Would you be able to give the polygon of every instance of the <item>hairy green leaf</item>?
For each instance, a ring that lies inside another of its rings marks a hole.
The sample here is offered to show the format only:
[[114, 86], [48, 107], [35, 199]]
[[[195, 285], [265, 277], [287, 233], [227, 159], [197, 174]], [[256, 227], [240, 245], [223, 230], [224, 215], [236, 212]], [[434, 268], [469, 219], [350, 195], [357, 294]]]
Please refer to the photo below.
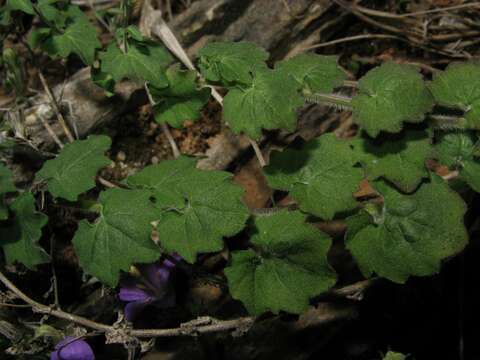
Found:
[[101, 209], [99, 218], [92, 224], [85, 220], [81, 221], [74, 237], [73, 242], [80, 264], [85, 271], [111, 286], [115, 286], [119, 279], [120, 271], [128, 271], [132, 264], [153, 262], [159, 258], [160, 250], [153, 241], [151, 237], [153, 227], [151, 223], [159, 218], [158, 211], [150, 200], [150, 195], [149, 191], [136, 190], [110, 189], [100, 194]]
[[425, 161], [433, 156], [433, 147], [429, 136], [426, 131], [405, 131], [399, 136], [387, 138], [380, 140], [363, 137], [356, 139], [352, 142], [357, 157], [364, 168], [369, 181], [382, 177], [390, 181], [403, 191], [407, 192], [411, 192], [415, 190], [423, 179], [429, 176], [428, 172], [425, 165]]
[[16, 188], [13, 183], [12, 177], [13, 175], [11, 171], [4, 165], [0, 163], [0, 194], [2, 194], [10, 192], [16, 192]]
[[465, 113], [465, 117], [472, 128], [480, 129], [480, 88], [478, 85], [480, 81], [480, 63], [476, 62], [470, 62], [466, 63], [453, 63], [449, 65], [445, 71], [434, 75], [433, 81], [428, 85], [436, 101], [442, 105], [462, 109]]
[[102, 47], [97, 37], [96, 30], [88, 21], [83, 20], [79, 20], [66, 27], [65, 31], [61, 34], [57, 34], [47, 37], [42, 47], [47, 53], [53, 57], [59, 56], [64, 58], [68, 57], [71, 53], [76, 53], [86, 65], [91, 65], [94, 61], [96, 49]]
[[138, 173], [128, 178], [127, 182], [130, 186], [150, 190], [160, 214], [157, 227], [159, 233], [161, 246], [169, 252], [176, 252], [187, 261], [193, 263], [198, 253], [218, 251], [223, 247], [222, 236], [232, 236], [242, 230], [249, 215], [247, 208], [241, 201], [243, 189], [231, 182], [231, 173], [220, 171], [204, 171], [195, 168], [195, 160], [187, 157], [181, 157], [175, 160], [164, 161], [157, 165], [148, 166]]
[[8, 264], [19, 262], [23, 264], [28, 268], [34, 270], [37, 265], [49, 262], [49, 257], [45, 251], [37, 244], [42, 234], [41, 229], [45, 226], [48, 221], [48, 217], [41, 213], [36, 212], [35, 205], [35, 199], [31, 193], [25, 192], [18, 197], [10, 206], [15, 216], [11, 224], [5, 227], [0, 227], [0, 242], [4, 251], [6, 260]]
[[375, 137], [382, 131], [393, 133], [400, 132], [404, 121], [416, 123], [423, 121], [425, 113], [429, 111], [433, 105], [432, 97], [417, 69], [412, 66], [388, 62], [368, 72], [359, 82], [359, 92], [352, 100], [354, 122], [360, 125], [371, 137]]
[[6, 5], [7, 8], [11, 10], [16, 10], [24, 12], [30, 15], [34, 15], [35, 13], [32, 4], [30, 0], [7, 0]]
[[152, 94], [157, 104], [154, 108], [155, 120], [159, 123], [167, 123], [176, 128], [182, 127], [184, 121], [189, 120], [194, 121], [200, 117], [200, 111], [207, 102], [210, 96], [210, 88], [198, 89], [196, 80], [197, 76], [196, 71], [181, 71], [176, 67], [172, 67], [167, 70], [166, 74], [169, 84], [168, 88], [162, 89], [152, 89]]
[[324, 219], [331, 219], [337, 213], [352, 210], [358, 205], [352, 194], [357, 191], [359, 184], [363, 177], [363, 170], [354, 166], [357, 161], [349, 141], [337, 139], [331, 132], [309, 142], [301, 150], [287, 149], [280, 153], [272, 153], [270, 165], [264, 169], [269, 184], [272, 188], [291, 192], [291, 196], [298, 201], [301, 209]]
[[288, 60], [277, 63], [274, 67], [283, 74], [293, 76], [301, 85], [304, 88], [311, 93], [319, 92], [322, 93], [330, 93], [335, 88], [341, 85], [346, 78], [346, 74], [337, 64], [338, 56], [328, 56], [309, 53], [310, 54], [300, 54]]
[[64, 146], [57, 158], [47, 161], [42, 168], [36, 175], [36, 180], [45, 180], [48, 186], [48, 190], [56, 197], [60, 197], [70, 201], [76, 201], [79, 195], [87, 191], [95, 186], [95, 176], [99, 169], [111, 163], [111, 161], [103, 155], [109, 148], [111, 144], [111, 140], [108, 136], [100, 135], [91, 135], [85, 140], [77, 140]]
[[126, 79], [141, 82], [146, 82], [158, 88], [163, 88], [169, 86], [165, 73], [165, 69], [172, 60], [172, 58], [163, 46], [149, 42], [147, 43], [141, 43], [134, 41], [128, 41], [127, 51], [123, 51], [115, 44], [110, 44], [105, 52], [101, 53], [100, 57], [102, 61], [101, 70], [111, 75], [115, 81], [120, 81]]
[[460, 178], [467, 182], [470, 187], [477, 192], [480, 192], [480, 159], [476, 158], [475, 152], [478, 141], [477, 137], [470, 133], [466, 132], [457, 132], [453, 133], [447, 133], [442, 135], [435, 147], [436, 152], [436, 156], [441, 163], [447, 166], [452, 170], [458, 170]]
[[254, 44], [249, 42], [214, 42], [208, 44], [197, 53], [200, 57], [199, 63], [199, 67], [203, 75], [207, 80], [215, 82], [222, 82], [226, 85], [234, 83], [250, 84], [252, 81], [252, 73], [254, 69], [260, 66], [265, 67], [265, 62], [269, 56], [268, 52]]
[[0, 220], [4, 220], [8, 218], [8, 209], [5, 203], [4, 196], [7, 193], [12, 192], [16, 192], [16, 188], [13, 183], [12, 178], [12, 173], [7, 167], [0, 163]]
[[251, 314], [258, 315], [266, 311], [300, 313], [307, 309], [311, 298], [329, 289], [336, 281], [336, 275], [327, 262], [327, 253], [331, 244], [330, 237], [312, 226], [305, 223], [306, 216], [299, 212], [282, 211], [269, 216], [255, 218], [255, 232], [251, 239], [256, 251], [252, 250], [234, 251], [232, 255], [232, 264], [225, 269], [225, 274], [228, 280], [230, 292], [234, 298], [240, 300]]
[[385, 356], [383, 359], [384, 360], [405, 360], [406, 358], [407, 357], [403, 354], [395, 352], [389, 351]]
[[258, 68], [255, 72], [254, 78], [251, 86], [246, 88], [235, 88], [229, 91], [224, 100], [224, 117], [234, 132], [237, 133], [243, 132], [252, 138], [256, 139], [260, 138], [262, 129], [284, 129], [291, 132], [295, 130], [297, 122], [297, 117], [296, 110], [303, 105], [304, 101], [298, 92], [298, 84], [292, 77], [286, 77], [281, 73], [276, 70]]
[[410, 195], [402, 194], [384, 182], [375, 182], [374, 187], [384, 198], [383, 208], [375, 211], [370, 209], [370, 213], [364, 212], [347, 219], [346, 247], [350, 250], [364, 275], [368, 277], [374, 273], [398, 283], [404, 283], [410, 275], [421, 276], [431, 275], [439, 271], [442, 260], [458, 253], [467, 245], [468, 235], [463, 222], [463, 217], [466, 210], [465, 204], [459, 195], [449, 188], [445, 181], [436, 175], [432, 175], [431, 182], [421, 185], [417, 191]]

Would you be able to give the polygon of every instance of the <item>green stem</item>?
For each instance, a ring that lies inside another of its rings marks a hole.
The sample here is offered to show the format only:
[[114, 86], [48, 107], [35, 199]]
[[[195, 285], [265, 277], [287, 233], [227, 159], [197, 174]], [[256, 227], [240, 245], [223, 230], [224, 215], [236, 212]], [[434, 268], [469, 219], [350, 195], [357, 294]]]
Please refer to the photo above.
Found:
[[338, 107], [343, 110], [344, 109], [351, 109], [351, 98], [343, 95], [337, 94], [312, 93], [304, 92], [303, 95], [306, 101], [312, 103], [324, 103], [333, 106]]
[[122, 0], [121, 3], [122, 13], [123, 33], [123, 49], [126, 54], [128, 51], [127, 30], [128, 25], [129, 21], [129, 3], [128, 5], [129, 0]]
[[461, 129], [469, 129], [470, 127], [467, 119], [462, 117], [451, 116], [434, 114], [429, 114], [428, 118], [432, 127], [436, 129], [444, 130]]

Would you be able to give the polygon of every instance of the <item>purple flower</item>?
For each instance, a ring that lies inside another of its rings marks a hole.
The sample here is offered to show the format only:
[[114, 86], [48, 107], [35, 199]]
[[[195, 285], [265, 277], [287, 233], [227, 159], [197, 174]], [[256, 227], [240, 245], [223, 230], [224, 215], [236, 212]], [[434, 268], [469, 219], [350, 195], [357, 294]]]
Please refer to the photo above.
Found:
[[95, 358], [94, 354], [91, 348], [87, 342], [81, 339], [76, 339], [73, 337], [66, 337], [58, 343], [55, 347], [55, 351], [51, 353], [51, 360], [94, 360]]
[[[155, 263], [147, 265], [139, 265], [140, 276], [134, 279], [130, 279], [120, 288], [119, 295], [120, 300], [127, 302], [124, 310], [125, 316], [128, 321], [133, 322], [140, 312], [147, 306], [151, 304], [161, 308], [165, 308], [173, 306], [175, 302], [175, 294], [171, 286], [170, 279], [170, 275], [176, 264], [167, 259], [159, 263]], [[174, 257], [178, 260], [182, 259], [178, 256]]]

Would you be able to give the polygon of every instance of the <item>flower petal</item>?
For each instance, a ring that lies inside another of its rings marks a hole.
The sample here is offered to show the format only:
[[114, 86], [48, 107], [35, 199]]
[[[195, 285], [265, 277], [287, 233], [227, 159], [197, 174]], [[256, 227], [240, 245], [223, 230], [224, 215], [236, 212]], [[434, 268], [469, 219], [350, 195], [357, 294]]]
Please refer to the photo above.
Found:
[[168, 284], [168, 281], [170, 277], [170, 269], [156, 263], [155, 264], [151, 264], [144, 267], [144, 272], [150, 283], [156, 288], [158, 293], [164, 293], [165, 289]]
[[94, 360], [95, 358], [94, 354], [91, 348], [87, 342], [81, 339], [76, 339], [72, 337], [66, 337], [55, 346], [55, 351], [51, 353], [51, 360]]
[[150, 304], [150, 301], [135, 301], [127, 304], [124, 309], [124, 312], [126, 320], [130, 322], [133, 322], [143, 310], [146, 306]]
[[129, 302], [136, 301], [149, 301], [152, 299], [150, 295], [145, 291], [137, 287], [121, 287], [119, 293], [119, 298], [120, 300]]

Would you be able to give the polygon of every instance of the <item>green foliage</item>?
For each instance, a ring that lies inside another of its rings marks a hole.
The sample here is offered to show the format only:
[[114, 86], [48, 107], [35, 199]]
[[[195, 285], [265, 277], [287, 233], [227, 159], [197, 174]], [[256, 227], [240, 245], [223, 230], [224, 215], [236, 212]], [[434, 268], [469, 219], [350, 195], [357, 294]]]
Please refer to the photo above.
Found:
[[298, 92], [298, 83], [291, 77], [286, 77], [278, 71], [265, 68], [256, 68], [251, 86], [243, 88], [239, 87], [230, 90], [224, 100], [224, 119], [235, 133], [243, 132], [254, 139], [261, 138], [261, 129], [284, 129], [290, 132], [296, 129], [297, 119], [296, 110], [304, 103], [303, 99]]
[[392, 187], [381, 181], [373, 183], [375, 188], [383, 197], [384, 203], [382, 208], [366, 207], [367, 211], [363, 211], [347, 219], [346, 245], [357, 262], [363, 274], [368, 277], [374, 273], [398, 283], [404, 283], [410, 275], [423, 276], [431, 275], [438, 272], [442, 260], [458, 253], [467, 245], [468, 235], [463, 222], [463, 216], [466, 210], [465, 204], [458, 194], [452, 191], [444, 181], [436, 175], [432, 175], [431, 182], [424, 184], [414, 193], [410, 195], [402, 194]]
[[415, 190], [423, 179], [429, 176], [425, 164], [426, 159], [431, 158], [433, 154], [433, 149], [430, 138], [426, 131], [404, 131], [400, 136], [390, 137], [380, 140], [377, 139], [373, 140], [367, 137], [361, 137], [352, 141], [356, 155], [364, 168], [368, 179], [372, 180], [382, 177], [391, 182], [401, 190], [407, 192], [411, 192]]
[[277, 63], [274, 67], [287, 76], [293, 76], [298, 83], [309, 93], [330, 93], [335, 88], [341, 85], [346, 78], [346, 74], [337, 64], [338, 56], [326, 56], [314, 54], [300, 54], [288, 60]]
[[470, 62], [468, 63], [454, 63], [449, 65], [445, 71], [434, 75], [433, 80], [430, 84], [429, 87], [436, 101], [440, 104], [446, 106], [460, 109], [465, 112], [465, 118], [467, 119], [469, 126], [476, 129], [480, 129], [480, 88], [478, 85], [480, 81], [480, 63], [476, 62]]
[[158, 123], [167, 123], [176, 128], [181, 128], [184, 121], [189, 120], [194, 121], [200, 117], [200, 111], [207, 102], [211, 92], [209, 88], [198, 89], [196, 80], [197, 76], [196, 71], [181, 71], [177, 66], [169, 68], [166, 72], [169, 86], [163, 89], [152, 89], [151, 92], [156, 102], [154, 109], [155, 119]]
[[119, 81], [128, 79], [142, 83], [146, 82], [151, 85], [158, 88], [166, 88], [169, 84], [165, 71], [166, 67], [171, 63], [172, 59], [170, 55], [163, 46], [147, 41], [140, 42], [134, 39], [129, 39], [121, 45], [127, 44], [126, 49], [122, 49], [116, 44], [110, 44], [105, 52], [100, 53], [101, 65], [101, 71], [112, 76], [115, 81]]
[[80, 264], [85, 271], [111, 286], [115, 286], [118, 282], [120, 271], [128, 271], [131, 265], [138, 262], [143, 263], [152, 262], [160, 258], [160, 250], [152, 240], [151, 235], [153, 228], [151, 223], [158, 218], [158, 211], [150, 200], [150, 192], [141, 190], [110, 189], [100, 194], [100, 199], [101, 208], [99, 218], [92, 224], [86, 220], [82, 220], [74, 237], [73, 242]]
[[41, 19], [47, 22], [47, 27], [42, 27], [32, 31], [29, 37], [29, 42], [32, 47], [40, 47], [49, 54], [52, 58], [61, 57], [65, 58], [73, 53], [77, 54], [85, 64], [90, 65], [94, 62], [95, 52], [101, 45], [97, 37], [96, 30], [82, 11], [76, 5], [68, 5], [64, 7], [56, 6], [58, 2], [49, 0], [38, 1], [40, 2], [36, 6], [37, 11], [41, 14]]
[[0, 163], [0, 220], [4, 220], [8, 218], [8, 209], [5, 203], [5, 194], [13, 192], [16, 192], [16, 188], [13, 183], [12, 178], [12, 173], [7, 167]]
[[12, 177], [13, 175], [11, 171], [4, 165], [0, 163], [0, 194], [2, 194], [10, 192], [15, 192], [16, 188], [13, 183]]
[[237, 83], [250, 85], [252, 82], [252, 74], [257, 67], [266, 67], [265, 62], [269, 56], [268, 52], [252, 43], [246, 42], [214, 42], [208, 44], [203, 48], [199, 50], [198, 55], [200, 56], [199, 63], [199, 67], [206, 80], [214, 82], [220, 82], [226, 85], [231, 85]]
[[406, 355], [400, 353], [389, 351], [385, 356], [383, 359], [384, 360], [404, 360], [407, 358]]
[[436, 156], [441, 163], [449, 167], [450, 169], [459, 171], [460, 178], [467, 182], [469, 186], [477, 192], [480, 192], [480, 159], [476, 158], [477, 154], [475, 154], [478, 142], [477, 137], [470, 133], [466, 132], [454, 132], [454, 133], [441, 134], [439, 141], [435, 146]]
[[433, 107], [433, 99], [418, 71], [412, 66], [393, 63], [389, 62], [375, 68], [367, 73], [359, 82], [358, 94], [352, 100], [351, 104], [353, 108], [353, 119], [358, 124], [372, 137], [376, 137], [381, 130], [392, 133], [401, 132], [403, 122], [410, 122], [417, 123], [422, 121], [425, 113]]
[[85, 21], [76, 21], [67, 27], [63, 33], [59, 35], [53, 35], [45, 40], [42, 47], [49, 55], [54, 57], [57, 56], [64, 58], [68, 57], [72, 53], [77, 54], [85, 64], [90, 65], [93, 63], [96, 49], [100, 47], [100, 43], [97, 38], [96, 29], [89, 23]]
[[299, 150], [293, 149], [287, 149], [280, 153], [272, 153], [270, 165], [264, 169], [269, 185], [275, 189], [289, 191], [290, 195], [299, 202], [300, 208], [304, 211], [328, 220], [333, 218], [336, 213], [343, 212], [355, 209], [358, 205], [352, 194], [358, 190], [359, 184], [363, 177], [363, 170], [354, 166], [357, 162], [355, 154], [348, 141], [337, 139], [334, 134], [324, 134], [320, 138], [312, 140]]
[[302, 313], [308, 306], [311, 298], [329, 289], [336, 281], [336, 275], [327, 262], [327, 253], [331, 243], [329, 236], [305, 222], [306, 216], [297, 211], [289, 212], [284, 210], [269, 216], [255, 218], [255, 232], [250, 239], [256, 250], [245, 250], [232, 252], [232, 264], [224, 270], [228, 281], [231, 294], [236, 299], [240, 300], [251, 314], [258, 315], [266, 311], [278, 312], [283, 311], [294, 313]]
[[0, 8], [0, 26], [9, 26], [12, 22], [12, 11], [20, 11], [30, 15], [34, 15], [35, 13], [32, 4], [29, 0], [7, 0], [4, 5]]
[[195, 168], [195, 159], [180, 156], [177, 160], [164, 161], [157, 165], [149, 166], [126, 180], [129, 185], [138, 188], [149, 190], [159, 211], [159, 219], [157, 227], [160, 235], [160, 245], [169, 252], [176, 252], [187, 261], [193, 263], [198, 253], [217, 251], [223, 248], [222, 236], [232, 236], [242, 230], [249, 215], [247, 208], [240, 200], [244, 190], [231, 182], [231, 174], [223, 171], [204, 171]]
[[49, 262], [49, 257], [45, 251], [37, 244], [42, 234], [41, 229], [48, 223], [48, 216], [36, 212], [35, 207], [35, 199], [31, 193], [25, 192], [18, 197], [11, 205], [10, 207], [14, 214], [14, 219], [5, 226], [0, 228], [0, 244], [3, 248], [7, 264], [18, 262], [23, 264], [28, 268], [34, 270], [37, 265]]
[[32, 4], [30, 0], [7, 0], [6, 5], [6, 7], [10, 10], [16, 10], [24, 12], [30, 15], [34, 15], [35, 13]]
[[109, 137], [102, 135], [93, 135], [84, 140], [77, 140], [64, 146], [57, 158], [47, 161], [38, 173], [37, 171], [36, 180], [47, 182], [48, 189], [55, 197], [59, 197], [71, 201], [76, 201], [79, 195], [87, 191], [95, 186], [95, 176], [99, 169], [107, 165], [111, 162], [104, 154], [110, 147], [111, 141]]

